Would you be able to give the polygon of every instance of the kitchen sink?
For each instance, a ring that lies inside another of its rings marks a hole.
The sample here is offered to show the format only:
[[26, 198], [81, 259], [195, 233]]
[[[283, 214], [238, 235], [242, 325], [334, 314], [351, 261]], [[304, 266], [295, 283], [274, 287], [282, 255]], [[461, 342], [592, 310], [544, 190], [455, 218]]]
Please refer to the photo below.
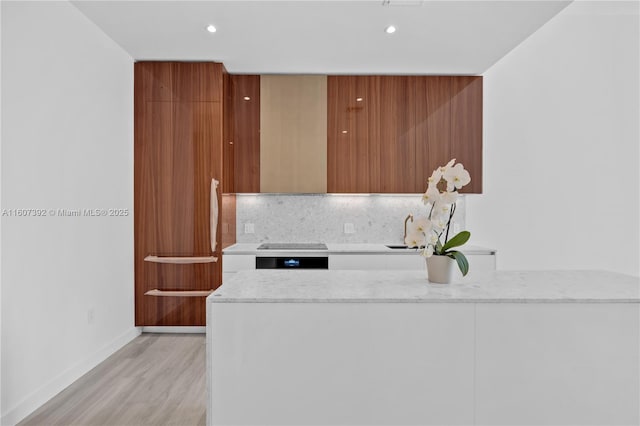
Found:
[[[410, 249], [414, 250], [418, 248], [418, 247], [408, 247], [407, 245], [387, 245], [385, 246], [391, 249]], [[419, 247], [420, 248], [425, 248], [423, 247]]]

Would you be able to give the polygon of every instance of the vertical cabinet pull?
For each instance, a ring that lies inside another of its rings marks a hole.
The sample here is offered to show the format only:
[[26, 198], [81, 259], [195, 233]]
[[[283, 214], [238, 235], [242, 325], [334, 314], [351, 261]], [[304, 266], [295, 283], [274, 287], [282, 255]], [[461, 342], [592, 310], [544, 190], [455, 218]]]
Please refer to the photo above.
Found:
[[210, 235], [211, 249], [212, 253], [215, 253], [216, 247], [216, 239], [218, 219], [218, 205], [217, 190], [219, 182], [215, 179], [212, 179], [211, 183], [210, 220]]

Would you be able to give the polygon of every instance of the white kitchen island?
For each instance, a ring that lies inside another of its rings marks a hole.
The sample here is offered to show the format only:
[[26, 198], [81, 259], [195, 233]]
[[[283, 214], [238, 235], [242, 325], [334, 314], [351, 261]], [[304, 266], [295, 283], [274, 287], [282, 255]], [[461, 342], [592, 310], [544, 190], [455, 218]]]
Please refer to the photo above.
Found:
[[429, 284], [421, 271], [318, 271], [262, 270], [239, 272], [207, 298], [208, 425], [398, 425], [411, 424], [508, 425], [607, 425], [640, 423], [640, 284], [638, 278], [600, 271], [496, 272], [449, 285]]

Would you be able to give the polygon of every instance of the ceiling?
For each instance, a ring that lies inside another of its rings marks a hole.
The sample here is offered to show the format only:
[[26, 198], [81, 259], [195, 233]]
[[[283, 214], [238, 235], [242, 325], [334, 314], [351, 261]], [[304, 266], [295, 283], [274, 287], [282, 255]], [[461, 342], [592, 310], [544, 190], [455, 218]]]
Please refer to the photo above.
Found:
[[[481, 74], [569, 4], [570, 0], [433, 1], [392, 1], [384, 6], [382, 0], [370, 1], [148, 1], [73, 1], [75, 6], [137, 60], [178, 60], [223, 62], [228, 71], [234, 73], [399, 74]], [[393, 35], [386, 34], [383, 29], [392, 23], [398, 29]], [[211, 23], [218, 31], [210, 34], [204, 28]]]

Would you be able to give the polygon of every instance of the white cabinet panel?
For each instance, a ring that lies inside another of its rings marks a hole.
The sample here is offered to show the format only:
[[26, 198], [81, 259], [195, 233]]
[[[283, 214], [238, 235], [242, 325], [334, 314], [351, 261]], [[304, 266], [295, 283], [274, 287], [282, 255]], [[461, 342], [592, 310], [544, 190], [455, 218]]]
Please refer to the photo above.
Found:
[[505, 425], [595, 425], [640, 424], [640, 402], [639, 306], [635, 304], [476, 304], [476, 424]]
[[469, 425], [473, 423], [473, 322], [474, 308], [473, 304], [367, 303], [210, 303], [208, 322], [210, 383], [208, 424], [217, 425], [239, 424], [246, 425], [409, 425]]
[[329, 270], [357, 270], [380, 269], [387, 269], [386, 260], [386, 256], [374, 254], [338, 254], [329, 256]]
[[244, 270], [251, 270], [255, 269], [255, 255], [223, 255], [223, 274], [230, 272], [236, 272]]
[[426, 271], [426, 262], [424, 257], [417, 253], [412, 254], [414, 255], [386, 255], [387, 260], [386, 263], [387, 269], [397, 270], [408, 270], [417, 269]]

